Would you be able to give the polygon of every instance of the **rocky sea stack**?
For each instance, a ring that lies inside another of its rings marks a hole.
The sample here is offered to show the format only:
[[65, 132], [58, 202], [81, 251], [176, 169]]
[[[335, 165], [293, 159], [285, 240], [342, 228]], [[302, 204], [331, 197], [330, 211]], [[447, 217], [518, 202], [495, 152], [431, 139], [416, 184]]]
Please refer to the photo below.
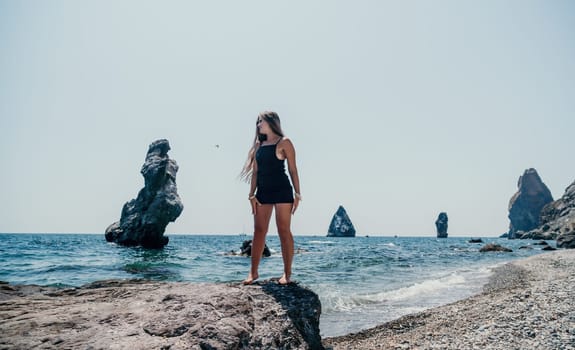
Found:
[[355, 237], [356, 231], [346, 211], [343, 206], [339, 206], [331, 221], [328, 231], [327, 237]]
[[448, 218], [447, 213], [443, 212], [441, 212], [435, 222], [437, 234], [437, 238], [447, 238], [448, 236], [447, 230], [448, 228]]
[[106, 229], [105, 236], [107, 241], [129, 246], [140, 246], [148, 248], [161, 248], [167, 244], [169, 239], [163, 235], [169, 222], [174, 222], [183, 210], [183, 205], [177, 193], [176, 180], [176, 174], [178, 170], [178, 164], [167, 156], [170, 149], [168, 140], [162, 139], [150, 144], [141, 173], [145, 180], [145, 186], [140, 191], [136, 199], [132, 199], [123, 206], [120, 221], [113, 223]]
[[553, 201], [553, 199], [550, 191], [542, 181], [535, 169], [531, 168], [524, 171], [523, 175], [519, 177], [518, 184], [518, 190], [511, 198], [509, 204], [509, 214], [510, 224], [508, 236], [509, 239], [519, 238], [522, 233], [532, 230], [538, 227], [540, 223], [540, 215], [542, 210], [545, 205]]

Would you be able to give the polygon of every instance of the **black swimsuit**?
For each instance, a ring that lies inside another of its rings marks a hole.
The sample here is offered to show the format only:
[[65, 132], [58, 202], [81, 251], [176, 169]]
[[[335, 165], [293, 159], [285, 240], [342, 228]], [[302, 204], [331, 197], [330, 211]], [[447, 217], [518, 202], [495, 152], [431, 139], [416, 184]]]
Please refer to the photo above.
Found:
[[260, 146], [256, 152], [257, 172], [257, 190], [256, 197], [260, 203], [264, 204], [287, 203], [294, 203], [292, 186], [285, 171], [285, 160], [281, 160], [277, 158], [276, 153], [277, 143], [272, 145]]

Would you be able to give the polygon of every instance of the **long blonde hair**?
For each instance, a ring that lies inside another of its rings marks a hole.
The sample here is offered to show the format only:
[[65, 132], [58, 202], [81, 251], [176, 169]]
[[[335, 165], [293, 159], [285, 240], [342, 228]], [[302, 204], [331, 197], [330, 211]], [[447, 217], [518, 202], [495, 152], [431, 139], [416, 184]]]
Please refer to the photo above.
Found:
[[[255, 154], [257, 149], [262, 141], [265, 141], [265, 135], [258, 132], [258, 128], [256, 123], [255, 136], [252, 145], [248, 153], [248, 156], [243, 168], [239, 176], [241, 180], [246, 182], [250, 182], [253, 171], [253, 168], [255, 160]], [[269, 125], [273, 133], [281, 137], [284, 137], [279, 116], [276, 112], [270, 111], [264, 111], [258, 115], [257, 120], [261, 119], [266, 121]]]

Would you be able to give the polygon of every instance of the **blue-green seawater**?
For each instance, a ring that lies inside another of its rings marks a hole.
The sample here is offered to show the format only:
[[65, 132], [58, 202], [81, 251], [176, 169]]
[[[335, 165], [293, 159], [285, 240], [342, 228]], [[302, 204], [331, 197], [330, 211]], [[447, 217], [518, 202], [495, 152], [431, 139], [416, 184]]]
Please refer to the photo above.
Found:
[[[518, 249], [534, 242], [483, 237], [483, 243], [477, 244], [468, 243], [469, 238], [460, 237], [443, 239], [431, 237], [379, 237], [331, 238], [323, 236], [295, 236], [296, 253], [293, 265], [293, 279], [317, 293], [322, 303], [320, 326], [322, 336], [343, 335], [392, 320], [404, 315], [451, 302], [479, 293], [486, 282], [493, 267], [512, 260], [542, 253], [541, 247], [533, 244], [532, 249]], [[139, 278], [168, 281], [209, 282], [239, 282], [246, 277], [250, 264], [249, 258], [228, 254], [240, 249], [242, 242], [251, 237], [239, 235], [170, 235], [170, 242], [164, 249], [156, 250], [123, 247], [106, 242], [102, 234], [0, 234], [0, 280], [16, 284], [33, 284], [63, 287], [78, 286], [97, 280]], [[260, 268], [260, 280], [282, 276], [283, 266], [278, 236], [269, 235], [267, 241], [273, 256], [263, 259]], [[513, 253], [480, 253], [479, 249], [490, 241], [513, 249]]]

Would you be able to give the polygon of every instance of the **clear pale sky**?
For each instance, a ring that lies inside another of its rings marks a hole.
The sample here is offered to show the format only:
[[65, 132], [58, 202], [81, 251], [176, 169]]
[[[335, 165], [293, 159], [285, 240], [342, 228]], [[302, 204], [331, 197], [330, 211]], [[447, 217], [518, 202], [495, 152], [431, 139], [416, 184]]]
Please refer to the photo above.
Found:
[[436, 216], [442, 211], [448, 212], [450, 236], [496, 236], [508, 230], [508, 203], [524, 170], [534, 166], [557, 200], [575, 179], [575, 2], [571, 1], [146, 1], [0, 1], [0, 232], [103, 233], [108, 225], [119, 219], [123, 204], [136, 196], [144, 181], [139, 172], [150, 142], [167, 137], [173, 149], [168, 153], [180, 166], [176, 183], [185, 207], [181, 216], [167, 227], [167, 233], [250, 234], [253, 223], [248, 201], [249, 186], [237, 179], [253, 137], [258, 112], [269, 109], [279, 112], [284, 130], [296, 147], [303, 199], [292, 225], [294, 235], [324, 235], [339, 204], [345, 207], [360, 235], [399, 235], [434, 236]]

